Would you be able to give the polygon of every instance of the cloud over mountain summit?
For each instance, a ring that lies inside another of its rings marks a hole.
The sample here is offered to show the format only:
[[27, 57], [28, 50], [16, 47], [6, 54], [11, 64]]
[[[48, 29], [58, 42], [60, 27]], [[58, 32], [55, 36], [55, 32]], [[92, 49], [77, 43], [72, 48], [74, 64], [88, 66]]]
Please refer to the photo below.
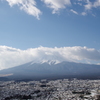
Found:
[[12, 67], [26, 63], [32, 61], [37, 62], [45, 60], [56, 60], [60, 62], [63, 61], [80, 62], [86, 61], [85, 62], [87, 63], [88, 62], [92, 63], [90, 62], [95, 62], [95, 61], [99, 63], [100, 63], [100, 51], [93, 48], [82, 47], [78, 46], [70, 47], [63, 47], [59, 48], [55, 47], [54, 48], [44, 47], [41, 46], [37, 48], [30, 48], [26, 50], [22, 50], [6, 46], [0, 46], [0, 69], [3, 69]]

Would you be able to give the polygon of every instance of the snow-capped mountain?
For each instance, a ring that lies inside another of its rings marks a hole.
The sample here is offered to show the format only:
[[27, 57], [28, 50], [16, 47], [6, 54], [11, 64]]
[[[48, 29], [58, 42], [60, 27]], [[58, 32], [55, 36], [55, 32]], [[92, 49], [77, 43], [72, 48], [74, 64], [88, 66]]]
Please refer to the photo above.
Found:
[[41, 79], [45, 78], [50, 79], [65, 78], [76, 78], [74, 77], [79, 78], [100, 78], [100, 65], [83, 64], [82, 63], [66, 62], [67, 61], [60, 62], [53, 60], [50, 61], [46, 60], [44, 61], [38, 62], [34, 62], [34, 61], [18, 66], [11, 68], [3, 70], [0, 71], [0, 76], [6, 77], [10, 79]]
[[46, 63], [50, 65], [55, 64], [57, 64], [61, 62], [57, 60], [43, 60], [41, 61], [33, 61], [31, 64], [31, 65], [35, 63], [40, 63], [41, 64]]

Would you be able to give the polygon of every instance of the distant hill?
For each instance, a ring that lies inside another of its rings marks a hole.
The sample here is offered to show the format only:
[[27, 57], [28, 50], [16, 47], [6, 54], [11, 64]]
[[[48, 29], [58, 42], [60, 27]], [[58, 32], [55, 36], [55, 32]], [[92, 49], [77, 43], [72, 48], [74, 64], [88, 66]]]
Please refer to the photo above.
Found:
[[34, 80], [48, 78], [46, 79], [51, 79], [66, 78], [75, 78], [90, 79], [99, 79], [100, 77], [100, 65], [87, 64], [79, 63], [69, 62], [63, 61], [65, 62], [56, 63], [56, 61], [49, 61], [47, 62], [37, 63], [31, 62], [18, 66], [11, 68], [3, 70], [0, 71], [0, 74], [4, 74], [2, 75], [9, 74], [7, 75], [11, 74], [10, 76], [6, 76], [6, 78], [10, 79], [19, 80], [23, 80], [23, 79], [27, 80], [32, 79]]
[[0, 77], [0, 81], [8, 81], [9, 79], [5, 77]]

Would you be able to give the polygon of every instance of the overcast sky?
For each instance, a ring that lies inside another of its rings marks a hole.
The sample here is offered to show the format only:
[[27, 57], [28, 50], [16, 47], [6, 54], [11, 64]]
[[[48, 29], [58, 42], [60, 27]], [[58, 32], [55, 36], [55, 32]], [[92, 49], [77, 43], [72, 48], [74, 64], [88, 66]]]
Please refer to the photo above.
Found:
[[99, 64], [100, 62], [100, 0], [0, 0], [0, 69], [8, 68], [11, 67], [25, 63], [39, 58], [44, 59], [52, 60], [52, 59], [62, 61], [66, 60], [69, 61], [81, 62], [90, 63], [94, 63]]

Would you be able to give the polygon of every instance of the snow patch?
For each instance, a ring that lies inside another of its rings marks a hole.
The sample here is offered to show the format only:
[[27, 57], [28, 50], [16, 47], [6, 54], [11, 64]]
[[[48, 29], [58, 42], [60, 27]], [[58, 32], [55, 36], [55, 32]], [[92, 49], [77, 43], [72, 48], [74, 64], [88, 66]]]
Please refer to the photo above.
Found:
[[62, 62], [58, 61], [59, 60], [43, 60], [41, 61], [34, 61], [29, 65], [34, 65], [32, 64], [37, 63], [41, 64], [46, 63], [50, 65], [53, 65], [54, 63], [54, 65]]

